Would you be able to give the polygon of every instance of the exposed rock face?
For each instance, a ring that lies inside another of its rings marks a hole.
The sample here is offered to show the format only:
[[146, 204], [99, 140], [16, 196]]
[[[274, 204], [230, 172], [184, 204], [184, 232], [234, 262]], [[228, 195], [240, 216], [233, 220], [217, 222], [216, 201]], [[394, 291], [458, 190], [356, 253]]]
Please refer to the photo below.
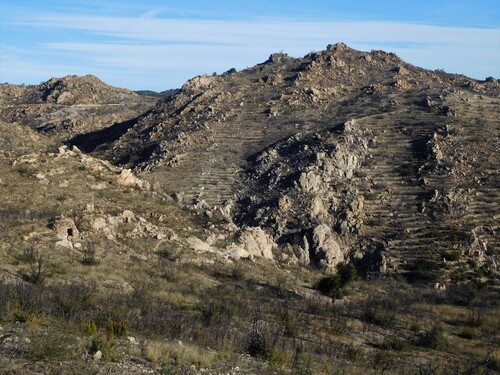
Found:
[[[291, 245], [301, 254], [299, 249], [304, 235], [315, 237], [315, 246], [311, 247], [310, 261], [313, 265], [325, 269], [333, 269], [337, 263], [344, 260], [343, 252], [334, 246], [334, 233], [325, 233], [324, 228], [334, 228], [338, 236], [345, 243], [346, 254], [362, 232], [364, 199], [349, 183], [366, 155], [368, 149], [366, 137], [370, 133], [363, 129], [354, 121], [349, 121], [328, 130], [311, 134], [297, 134], [289, 139], [278, 143], [256, 156], [244, 190], [250, 198], [243, 198], [240, 202], [243, 214], [238, 218], [239, 222], [257, 222], [273, 228], [276, 238], [280, 243]], [[323, 228], [324, 235], [319, 236]], [[317, 243], [321, 237], [321, 246]], [[303, 260], [305, 256], [298, 255]]]
[[183, 86], [181, 90], [184, 94], [191, 96], [199, 93], [209, 89], [211, 85], [214, 80], [214, 78], [207, 75], [201, 75], [203, 76], [198, 76], [186, 82]]
[[272, 249], [276, 246], [272, 237], [268, 234], [260, 227], [251, 227], [245, 229], [241, 234], [241, 240], [244, 250], [249, 254], [256, 257], [263, 257], [270, 260], [274, 258], [273, 254]]
[[320, 224], [313, 230], [312, 237], [312, 242], [311, 257], [313, 262], [318, 268], [331, 271], [335, 270], [335, 266], [345, 260], [344, 254], [337, 240], [339, 238], [334, 234], [329, 226], [325, 224]]
[[200, 252], [215, 252], [215, 250], [207, 243], [196, 237], [190, 237], [186, 239], [186, 240], [190, 247], [194, 250]]

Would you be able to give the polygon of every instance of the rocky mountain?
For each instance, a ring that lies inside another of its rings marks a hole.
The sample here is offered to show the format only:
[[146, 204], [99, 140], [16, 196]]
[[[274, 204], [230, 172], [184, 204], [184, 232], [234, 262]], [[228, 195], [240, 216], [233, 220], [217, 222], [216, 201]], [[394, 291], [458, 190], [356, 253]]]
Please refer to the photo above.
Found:
[[[298, 59], [275, 53], [266, 62], [240, 72], [232, 70], [219, 76], [200, 76], [188, 81], [178, 94], [159, 101], [155, 108], [133, 121], [97, 132], [76, 136], [70, 143], [109, 160], [115, 164], [133, 168], [145, 178], [159, 183], [167, 192], [181, 196], [184, 201], [210, 206], [230, 205], [232, 218], [238, 226], [262, 227], [279, 245], [281, 255], [289, 261], [332, 269], [347, 258], [357, 259], [367, 271], [396, 270], [406, 274], [420, 258], [441, 261], [459, 253], [485, 266], [489, 271], [497, 270], [493, 256], [498, 250], [498, 148], [499, 82], [491, 77], [482, 83], [463, 76], [422, 69], [406, 63], [393, 54], [381, 51], [359, 52], [340, 43]], [[455, 278], [464, 273], [462, 265], [453, 266]]]

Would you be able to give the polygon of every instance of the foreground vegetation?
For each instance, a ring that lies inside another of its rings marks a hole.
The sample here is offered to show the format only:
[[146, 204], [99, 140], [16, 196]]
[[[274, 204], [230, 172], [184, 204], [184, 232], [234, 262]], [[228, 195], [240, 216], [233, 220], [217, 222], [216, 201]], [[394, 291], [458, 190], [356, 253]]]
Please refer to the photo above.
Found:
[[[115, 291], [85, 282], [59, 283], [27, 281], [0, 282], [0, 315], [2, 328], [0, 332], [1, 367], [20, 373], [32, 371], [48, 372], [53, 371], [83, 373], [96, 373], [103, 368], [118, 372], [118, 363], [142, 363], [145, 367], [160, 373], [188, 373], [200, 368], [212, 369], [215, 374], [237, 366], [242, 373], [297, 374], [366, 373], [486, 374], [498, 372], [498, 297], [490, 286], [466, 284], [441, 291], [409, 285], [397, 279], [351, 281], [342, 287], [344, 298], [338, 301], [308, 288], [312, 285], [321, 285], [321, 275], [311, 270], [279, 269], [273, 265], [242, 262], [231, 264], [193, 265], [158, 254], [157, 268], [144, 269], [139, 266], [130, 271], [130, 292]], [[93, 265], [94, 272], [104, 265]]]

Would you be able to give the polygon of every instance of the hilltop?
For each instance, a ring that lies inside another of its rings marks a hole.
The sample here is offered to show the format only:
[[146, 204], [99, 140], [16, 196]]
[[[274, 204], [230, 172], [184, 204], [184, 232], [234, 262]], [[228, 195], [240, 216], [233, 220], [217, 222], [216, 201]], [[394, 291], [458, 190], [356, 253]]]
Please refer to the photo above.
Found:
[[127, 120], [144, 112], [156, 102], [156, 97], [143, 97], [129, 90], [109, 86], [93, 75], [85, 76], [69, 76], [61, 78], [53, 78], [38, 85], [24, 85], [0, 84], [0, 120], [10, 123], [17, 123], [25, 125], [40, 132], [50, 132], [53, 138], [59, 135], [58, 142], [75, 133], [91, 131], [109, 126], [116, 122]]

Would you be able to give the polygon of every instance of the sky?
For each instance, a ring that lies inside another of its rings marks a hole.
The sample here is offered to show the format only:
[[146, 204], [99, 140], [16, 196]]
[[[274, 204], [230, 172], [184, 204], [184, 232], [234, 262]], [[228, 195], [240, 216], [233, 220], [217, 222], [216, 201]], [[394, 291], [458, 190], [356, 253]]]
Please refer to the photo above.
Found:
[[93, 74], [112, 85], [136, 90], [147, 89], [159, 91], [180, 87], [187, 80], [197, 75], [219, 73], [235, 68], [240, 70], [264, 61], [274, 52], [284, 52], [294, 57], [325, 49], [328, 44], [343, 42], [353, 48], [364, 51], [383, 50], [395, 53], [409, 63], [431, 69], [443, 69], [448, 72], [465, 74], [477, 80], [492, 76], [500, 79], [500, 1], [494, 0], [269, 0], [228, 1], [224, 0], [85, 0], [0, 0], [0, 82], [37, 84], [52, 77]]

